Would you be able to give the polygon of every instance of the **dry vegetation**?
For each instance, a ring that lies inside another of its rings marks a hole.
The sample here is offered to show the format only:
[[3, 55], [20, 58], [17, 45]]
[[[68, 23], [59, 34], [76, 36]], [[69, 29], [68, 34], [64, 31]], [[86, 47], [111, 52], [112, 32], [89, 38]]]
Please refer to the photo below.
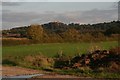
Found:
[[2, 38], [2, 45], [4, 46], [8, 46], [21, 45], [30, 44], [30, 40], [26, 38], [15, 38], [11, 37], [13, 38]]

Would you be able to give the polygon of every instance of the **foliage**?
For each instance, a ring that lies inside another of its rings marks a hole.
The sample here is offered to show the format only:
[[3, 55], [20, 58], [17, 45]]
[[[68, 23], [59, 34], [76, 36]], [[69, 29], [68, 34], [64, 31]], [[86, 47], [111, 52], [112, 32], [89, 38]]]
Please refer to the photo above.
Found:
[[62, 34], [64, 35], [62, 35], [64, 40], [70, 42], [75, 42], [80, 40], [80, 35], [78, 31], [76, 29], [72, 28], [71, 30], [71, 28], [69, 29]]
[[42, 26], [34, 24], [35, 25], [30, 25], [29, 29], [28, 27], [27, 34], [28, 38], [33, 40], [34, 41], [42, 42], [43, 34], [43, 30]]
[[40, 54], [36, 55], [29, 55], [25, 56], [23, 61], [24, 61], [25, 64], [28, 64], [24, 66], [31, 66], [44, 68], [51, 67], [53, 64], [53, 60], [50, 58], [48, 58]]
[[119, 28], [120, 24], [120, 21], [111, 21], [113, 22], [104, 23], [90, 24], [83, 24], [79, 25], [81, 24], [72, 23], [68, 24], [68, 25], [61, 22], [52, 22], [45, 24], [40, 25], [36, 24], [31, 25], [29, 26], [13, 28], [9, 30], [4, 30], [2, 31], [3, 37], [11, 37], [9, 36], [16, 37], [26, 37], [33, 40], [34, 41], [30, 43], [47, 43], [64, 42], [78, 42], [85, 41], [83, 42], [96, 41], [100, 41], [113, 40], [117, 40], [118, 36], [116, 35], [119, 35], [120, 27]]

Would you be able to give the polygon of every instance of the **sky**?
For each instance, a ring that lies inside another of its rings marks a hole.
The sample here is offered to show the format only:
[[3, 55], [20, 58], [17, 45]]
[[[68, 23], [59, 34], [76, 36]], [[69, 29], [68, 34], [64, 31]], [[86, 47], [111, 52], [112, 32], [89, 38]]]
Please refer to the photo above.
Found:
[[111, 21], [116, 20], [118, 19], [118, 15], [117, 2], [2, 2], [2, 29], [9, 29], [15, 27], [24, 26], [32, 24], [42, 24], [54, 21], [59, 21], [67, 24], [71, 23], [88, 24], [92, 24], [96, 23], [107, 22]]

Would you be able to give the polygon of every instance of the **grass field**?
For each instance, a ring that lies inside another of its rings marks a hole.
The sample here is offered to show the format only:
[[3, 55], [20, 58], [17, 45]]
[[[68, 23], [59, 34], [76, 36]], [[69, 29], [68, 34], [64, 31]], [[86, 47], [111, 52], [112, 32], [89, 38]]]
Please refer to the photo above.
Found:
[[[34, 54], [38, 54], [40, 53], [48, 57], [53, 57], [59, 52], [63, 51], [64, 54], [68, 56], [73, 56], [78, 53], [83, 54], [87, 53], [91, 48], [96, 46], [101, 49], [109, 49], [118, 46], [118, 42], [116, 41], [109, 41], [105, 42], [91, 43], [84, 42], [78, 43], [47, 43], [37, 44], [23, 45], [3, 46], [2, 49], [2, 64], [6, 66], [18, 66], [28, 68], [30, 68], [43, 71], [49, 70], [54, 72], [55, 73], [65, 75], [70, 75], [86, 77], [101, 78], [118, 78], [120, 77], [119, 73], [113, 73], [115, 72], [109, 73], [111, 72], [106, 72], [104, 69], [103, 72], [95, 72], [94, 70], [90, 69], [87, 67], [83, 67], [75, 69], [58, 69], [54, 68], [54, 64], [51, 62], [46, 62], [46, 60], [51, 59], [53, 58], [43, 58], [45, 59], [40, 58], [40, 55], [36, 55], [38, 56], [37, 58], [39, 59], [32, 60], [37, 57], [33, 55], [31, 56], [33, 57], [26, 55]], [[36, 64], [38, 64], [40, 65], [39, 68]], [[31, 62], [29, 61], [34, 60]], [[34, 66], [33, 63], [35, 63], [35, 64]]]
[[81, 54], [85, 53], [93, 46], [97, 46], [103, 49], [108, 49], [114, 47], [118, 45], [117, 41], [109, 41], [107, 42], [91, 43], [83, 43], [85, 42], [79, 43], [47, 43], [39, 44], [25, 45], [9, 46], [3, 46], [2, 48], [2, 52], [3, 56], [2, 54], [3, 57], [8, 56], [24, 56], [30, 54], [36, 54], [40, 53], [46, 56], [51, 57], [55, 56], [58, 52], [63, 51], [63, 53], [70, 56], [74, 55], [78, 53], [82, 53]]

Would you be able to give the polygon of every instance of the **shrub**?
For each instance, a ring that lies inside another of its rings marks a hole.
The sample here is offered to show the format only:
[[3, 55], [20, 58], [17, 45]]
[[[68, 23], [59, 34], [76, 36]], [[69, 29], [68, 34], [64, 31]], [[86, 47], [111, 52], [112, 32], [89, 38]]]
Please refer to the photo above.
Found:
[[48, 58], [40, 54], [38, 55], [31, 55], [25, 56], [24, 61], [25, 62], [26, 62], [28, 66], [40, 67], [43, 68], [48, 67], [52, 67], [53, 63], [53, 60], [50, 58]]
[[55, 68], [60, 68], [69, 67], [70, 65], [70, 58], [65, 55], [62, 53], [58, 53], [55, 57], [54, 62], [55, 60], [54, 65]]

